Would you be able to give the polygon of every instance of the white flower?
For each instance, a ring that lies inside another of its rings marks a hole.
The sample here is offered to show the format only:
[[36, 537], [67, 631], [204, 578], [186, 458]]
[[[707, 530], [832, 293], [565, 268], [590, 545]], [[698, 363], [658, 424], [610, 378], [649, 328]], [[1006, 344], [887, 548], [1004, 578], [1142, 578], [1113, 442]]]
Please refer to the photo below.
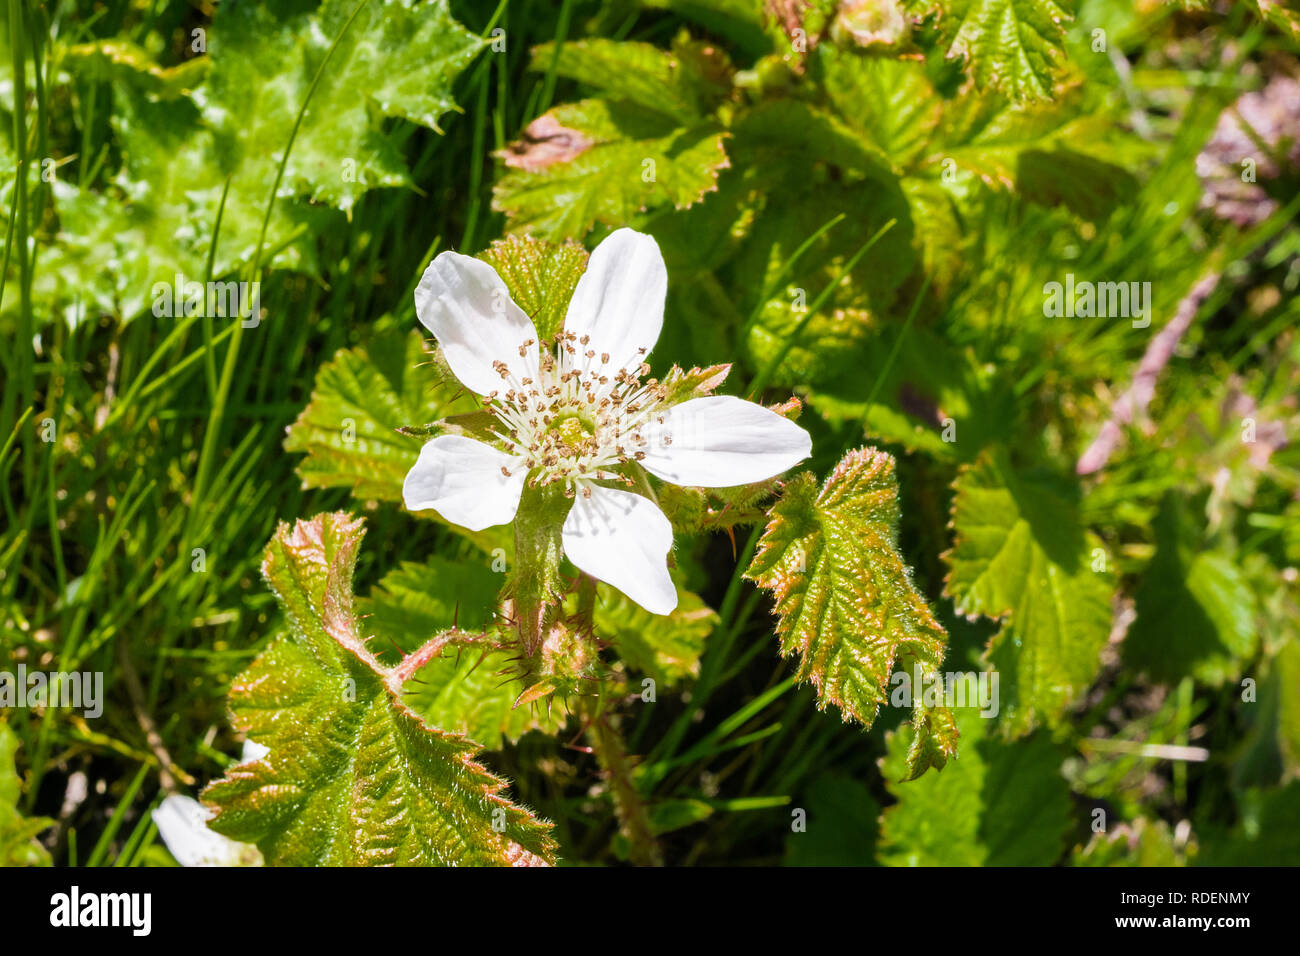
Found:
[[450, 522], [478, 531], [514, 518], [527, 479], [532, 487], [559, 482], [574, 501], [561, 532], [565, 553], [579, 569], [617, 588], [652, 613], [668, 614], [678, 603], [665, 558], [672, 545], [672, 526], [657, 505], [643, 496], [606, 485], [611, 482], [632, 483], [619, 469], [633, 462], [665, 481], [685, 486], [728, 487], [764, 481], [809, 456], [812, 442], [804, 428], [761, 406], [735, 397], [711, 396], [670, 404], [665, 386], [647, 376], [646, 358], [662, 328], [668, 272], [654, 239], [623, 228], [598, 245], [578, 283], [556, 342], [539, 349], [537, 330], [492, 267], [481, 260], [451, 252], [440, 253], [427, 268], [415, 293], [418, 320], [435, 335], [448, 365], [463, 385], [479, 395], [495, 418], [499, 448], [461, 435], [442, 435], [426, 443], [404, 482], [404, 500], [409, 510], [434, 509]]
[[[264, 861], [256, 846], [235, 841], [210, 829], [207, 824], [213, 815], [211, 810], [191, 797], [179, 794], [172, 794], [165, 798], [157, 809], [152, 811], [152, 818], [165, 845], [179, 864], [185, 867], [217, 866], [226, 867], [260, 866]], [[270, 752], [267, 748], [250, 740], [245, 740], [240, 763], [260, 760]]]

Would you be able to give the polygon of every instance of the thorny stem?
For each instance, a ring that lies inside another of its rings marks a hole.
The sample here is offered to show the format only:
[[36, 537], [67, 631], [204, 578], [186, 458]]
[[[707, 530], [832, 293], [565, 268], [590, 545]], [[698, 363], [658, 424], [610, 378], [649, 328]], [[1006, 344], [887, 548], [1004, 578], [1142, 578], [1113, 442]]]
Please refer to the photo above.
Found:
[[486, 644], [488, 640], [487, 634], [476, 634], [453, 629], [441, 632], [428, 640], [419, 648], [403, 657], [396, 665], [386, 671], [386, 680], [391, 690], [400, 695], [403, 685], [446, 648], [451, 645], [465, 646]]
[[[598, 693], [594, 698], [584, 698], [584, 719], [588, 739], [602, 771], [608, 780], [622, 834], [628, 841], [632, 863], [645, 866], [660, 866], [664, 861], [651, 827], [648, 810], [632, 776], [633, 764], [624, 741], [604, 707], [603, 697]], [[581, 620], [590, 621], [596, 598], [596, 580], [584, 573], [579, 577], [577, 614]]]
[[601, 712], [601, 701], [597, 698], [588, 715], [587, 736], [601, 769], [608, 780], [622, 834], [629, 843], [629, 857], [634, 864], [644, 866], [661, 866], [663, 862], [662, 854], [651, 827], [648, 809], [632, 777], [633, 764], [621, 735], [614, 726], [608, 713]]

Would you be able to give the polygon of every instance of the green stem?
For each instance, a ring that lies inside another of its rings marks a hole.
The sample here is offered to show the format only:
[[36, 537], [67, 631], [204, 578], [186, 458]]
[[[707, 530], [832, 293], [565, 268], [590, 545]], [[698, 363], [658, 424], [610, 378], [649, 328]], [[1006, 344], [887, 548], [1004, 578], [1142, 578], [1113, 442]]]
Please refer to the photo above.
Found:
[[623, 738], [613, 725], [609, 715], [601, 711], [601, 700], [596, 698], [587, 715], [589, 722], [587, 737], [598, 762], [608, 781], [621, 833], [628, 842], [630, 858], [634, 864], [644, 866], [663, 866], [662, 852], [654, 835], [647, 806], [638, 789], [633, 777], [633, 765]]

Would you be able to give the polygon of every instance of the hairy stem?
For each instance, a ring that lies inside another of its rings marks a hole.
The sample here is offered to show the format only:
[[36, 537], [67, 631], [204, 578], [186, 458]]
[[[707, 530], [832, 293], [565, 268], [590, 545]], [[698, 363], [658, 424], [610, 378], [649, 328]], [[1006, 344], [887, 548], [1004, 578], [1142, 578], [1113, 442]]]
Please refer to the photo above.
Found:
[[620, 832], [628, 842], [630, 859], [634, 864], [644, 866], [663, 866], [662, 854], [651, 827], [648, 809], [633, 780], [633, 758], [629, 755], [623, 738], [614, 726], [608, 713], [600, 712], [600, 704], [596, 703], [592, 708], [598, 712], [590, 718], [587, 736], [599, 764], [609, 783], [620, 827]]

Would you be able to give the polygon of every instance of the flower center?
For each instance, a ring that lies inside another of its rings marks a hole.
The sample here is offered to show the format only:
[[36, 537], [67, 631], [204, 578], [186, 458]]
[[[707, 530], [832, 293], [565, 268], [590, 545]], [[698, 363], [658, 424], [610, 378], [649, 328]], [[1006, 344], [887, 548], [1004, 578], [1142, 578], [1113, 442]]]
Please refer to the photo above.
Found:
[[[589, 337], [561, 331], [541, 352], [537, 382], [527, 377], [520, 379], [504, 361], [493, 363], [506, 388], [489, 393], [484, 403], [502, 425], [497, 434], [519, 466], [527, 469], [532, 487], [563, 481], [570, 496], [577, 490], [589, 495], [588, 481], [611, 480], [631, 485], [631, 478], [615, 469], [645, 458], [650, 439], [644, 433], [652, 422], [662, 424], [667, 388], [655, 379], [642, 382], [650, 367], [643, 362], [631, 369], [617, 366], [608, 353], [599, 354], [589, 347]], [[537, 343], [528, 339], [518, 347], [521, 358]], [[508, 477], [514, 468], [502, 468]]]
[[560, 442], [573, 453], [581, 453], [582, 445], [589, 435], [594, 434], [594, 426], [590, 426], [575, 414], [566, 414], [551, 424], [551, 430], [559, 436]]

